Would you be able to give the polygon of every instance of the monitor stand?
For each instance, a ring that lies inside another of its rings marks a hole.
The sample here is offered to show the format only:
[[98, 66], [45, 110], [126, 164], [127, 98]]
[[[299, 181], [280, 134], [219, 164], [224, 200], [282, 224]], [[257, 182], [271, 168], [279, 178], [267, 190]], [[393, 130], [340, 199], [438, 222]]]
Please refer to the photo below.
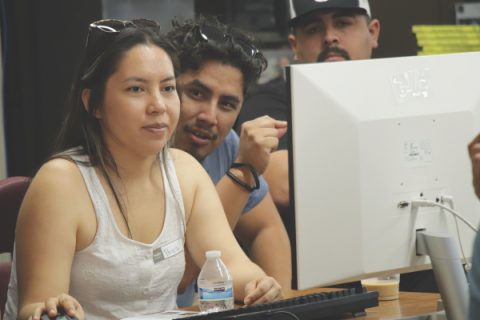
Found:
[[[435, 233], [422, 230], [417, 231], [417, 255], [429, 255], [437, 284], [439, 289], [446, 315], [449, 320], [464, 320], [468, 318], [469, 289], [468, 288], [467, 278], [463, 267], [458, 246], [450, 235], [442, 233]], [[411, 319], [438, 319], [437, 318], [413, 318]]]

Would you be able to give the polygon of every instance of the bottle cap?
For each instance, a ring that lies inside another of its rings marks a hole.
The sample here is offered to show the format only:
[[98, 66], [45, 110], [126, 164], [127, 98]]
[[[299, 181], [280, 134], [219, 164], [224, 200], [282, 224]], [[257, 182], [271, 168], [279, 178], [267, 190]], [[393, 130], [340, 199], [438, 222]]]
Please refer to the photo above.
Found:
[[221, 257], [221, 251], [219, 250], [209, 250], [211, 251], [207, 251], [205, 254], [207, 258], [216, 258]]

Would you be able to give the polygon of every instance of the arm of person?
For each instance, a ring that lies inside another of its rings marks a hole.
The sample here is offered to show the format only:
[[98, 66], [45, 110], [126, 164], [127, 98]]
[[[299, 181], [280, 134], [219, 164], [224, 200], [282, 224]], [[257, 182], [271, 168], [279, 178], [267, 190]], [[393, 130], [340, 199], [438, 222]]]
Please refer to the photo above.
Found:
[[270, 157], [270, 161], [263, 175], [263, 176], [269, 185], [271, 195], [275, 204], [279, 207], [284, 208], [288, 207], [290, 202], [289, 199], [289, 183], [288, 160], [288, 150], [279, 150], [272, 153]]
[[479, 134], [472, 140], [468, 146], [468, 149], [472, 165], [472, 169], [473, 185], [475, 192], [478, 198], [480, 199], [480, 134]]
[[[223, 205], [230, 228], [233, 230], [237, 224], [238, 220], [241, 215], [250, 196], [250, 192], [232, 181], [228, 176], [224, 175], [216, 185], [216, 189]], [[185, 290], [198, 276], [200, 269], [193, 261], [189, 252], [186, 249], [186, 268], [183, 276], [178, 288], [178, 293], [183, 293]], [[238, 173], [234, 173], [243, 181], [247, 178], [242, 178]]]
[[187, 226], [186, 235], [186, 245], [193, 260], [198, 267], [203, 265], [205, 258], [205, 252], [209, 250], [221, 250], [222, 258], [230, 271], [234, 282], [234, 293], [236, 301], [242, 301], [247, 304], [279, 300], [282, 296], [280, 285], [272, 277], [268, 277], [257, 265], [250, 261], [238, 244], [230, 228], [221, 203], [215, 188], [208, 175], [198, 162], [189, 155], [176, 149], [174, 155], [176, 168], [184, 199]]
[[[225, 174], [215, 185], [225, 211], [227, 219], [232, 230], [234, 229], [248, 202], [251, 192], [241, 186]], [[281, 134], [285, 130], [283, 122], [277, 122], [270, 118], [266, 117], [253, 122], [248, 126], [242, 142], [241, 138], [237, 138], [239, 142], [231, 147], [235, 149], [240, 149], [247, 154], [239, 159], [249, 159], [249, 155], [255, 153], [255, 145], [254, 140], [261, 141], [265, 144], [265, 139], [259, 138], [267, 134], [274, 135], [273, 142], [275, 147], [276, 135]], [[178, 289], [178, 293], [183, 293], [190, 283], [196, 279], [200, 270], [193, 262], [187, 249], [186, 252], [186, 269], [183, 277]], [[250, 170], [244, 166], [240, 168], [232, 168], [231, 171], [237, 178], [250, 184], [254, 184]], [[259, 139], [246, 139], [245, 136], [255, 136]], [[265, 149], [259, 148], [265, 150], [261, 152], [270, 152], [271, 146]], [[242, 148], [238, 148], [242, 143], [247, 145]], [[272, 143], [271, 139], [266, 139], [268, 143]], [[238, 152], [239, 156], [243, 152]], [[279, 128], [275, 129], [276, 124]], [[268, 158], [262, 161], [268, 161]]]
[[200, 270], [200, 268], [195, 262], [192, 258], [189, 252], [187, 247], [185, 245], [185, 270], [182, 278], [177, 289], [177, 293], [179, 294], [183, 294], [188, 287], [196, 280], [199, 274]]
[[16, 233], [16, 260], [18, 284], [18, 295], [19, 299], [18, 314], [18, 319], [40, 319], [41, 314], [46, 311], [51, 316], [57, 315], [57, 306], [62, 306], [70, 316], [76, 316], [80, 319], [84, 318], [83, 310], [78, 302], [72, 297], [68, 296], [71, 266], [77, 245], [77, 238], [81, 221], [79, 212], [85, 208], [85, 204], [91, 205], [91, 201], [83, 196], [80, 188], [85, 188], [78, 170], [74, 164], [66, 160], [58, 159], [47, 162], [40, 170], [31, 183], [21, 207], [18, 219]]
[[[286, 82], [281, 75], [265, 84], [262, 84], [247, 93], [242, 108], [235, 124], [235, 130], [240, 136], [241, 130], [241, 126], [244, 122], [249, 121], [262, 116], [267, 115], [275, 119], [286, 121], [288, 120], [287, 113], [288, 108], [287, 103], [288, 100], [287, 95], [287, 87]], [[285, 135], [279, 139], [279, 149], [283, 149], [287, 148], [288, 142], [288, 137]]]
[[280, 284], [284, 290], [289, 290], [291, 286], [292, 269], [291, 268], [291, 248], [287, 233], [282, 221], [269, 193], [267, 193], [263, 200], [256, 206], [242, 216], [235, 230], [237, 237], [241, 242], [246, 244], [250, 250], [250, 256], [254, 262], [258, 264], [267, 274], [275, 278]]
[[[277, 148], [279, 139], [284, 135], [287, 129], [287, 122], [276, 120], [267, 116], [263, 116], [250, 121], [245, 122], [242, 126], [236, 158], [234, 162], [248, 164], [256, 171], [257, 175], [261, 175], [265, 170], [270, 159], [271, 152]], [[234, 229], [243, 211], [249, 197], [250, 192], [241, 186], [225, 174], [216, 185], [217, 189], [226, 212], [228, 221], [232, 229]], [[251, 186], [255, 185], [255, 180], [250, 170], [246, 167], [233, 168], [229, 170], [240, 180]]]
[[[250, 192], [236, 183], [229, 177], [225, 174], [219, 181], [216, 186], [216, 189], [223, 205], [230, 228], [233, 230], [237, 224], [240, 217], [250, 196]], [[235, 169], [234, 174], [242, 181], [249, 181], [250, 178], [249, 173], [244, 170], [240, 169]]]
[[[469, 295], [470, 299], [469, 308], [469, 319], [477, 319], [480, 312], [480, 268], [478, 268], [480, 265], [480, 233], [475, 238], [472, 260], [472, 268], [469, 275]], [[468, 148], [469, 154], [472, 166], [472, 182], [476, 196], [480, 199], [480, 135], [478, 135], [469, 143]]]

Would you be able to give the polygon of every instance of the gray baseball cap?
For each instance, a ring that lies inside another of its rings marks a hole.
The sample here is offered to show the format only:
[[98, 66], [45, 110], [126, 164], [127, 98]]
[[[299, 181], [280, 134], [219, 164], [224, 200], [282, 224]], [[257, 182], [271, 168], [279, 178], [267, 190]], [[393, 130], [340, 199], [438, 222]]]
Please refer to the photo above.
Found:
[[363, 11], [366, 15], [370, 16], [370, 8], [368, 0], [289, 0], [290, 18], [290, 25], [295, 24], [298, 18], [313, 11], [320, 9], [335, 9], [339, 8], [352, 9], [359, 9]]

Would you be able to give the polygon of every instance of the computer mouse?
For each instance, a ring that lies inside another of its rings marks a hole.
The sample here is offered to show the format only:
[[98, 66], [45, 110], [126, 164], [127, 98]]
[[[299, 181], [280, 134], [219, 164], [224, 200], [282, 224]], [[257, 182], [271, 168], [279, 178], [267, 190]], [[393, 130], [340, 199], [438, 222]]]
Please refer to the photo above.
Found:
[[48, 314], [46, 313], [42, 314], [41, 319], [42, 320], [78, 320], [78, 318], [74, 316], [73, 317], [66, 314], [65, 312], [62, 308], [58, 308], [57, 312], [57, 316], [53, 317], [48, 316]]

